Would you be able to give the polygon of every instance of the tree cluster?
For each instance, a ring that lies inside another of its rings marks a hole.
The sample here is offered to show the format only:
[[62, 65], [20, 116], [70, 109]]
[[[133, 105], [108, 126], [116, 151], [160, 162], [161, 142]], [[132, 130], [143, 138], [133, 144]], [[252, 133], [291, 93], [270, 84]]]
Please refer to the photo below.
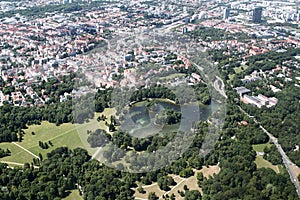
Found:
[[23, 169], [17, 167], [13, 169], [7, 168], [7, 164], [0, 164], [0, 184], [2, 188], [0, 191], [0, 195], [2, 199], [12, 199], [16, 200], [25, 199], [46, 199], [50, 200], [55, 199], [60, 199], [65, 197], [69, 194], [69, 190], [77, 189], [83, 197], [85, 199], [99, 199], [114, 200], [133, 199], [133, 192], [130, 188], [135, 186], [136, 176], [129, 174], [124, 174], [115, 170], [102, 166], [96, 161], [89, 161], [90, 157], [84, 149], [78, 149], [70, 150], [64, 147], [61, 147], [49, 153], [39, 169], [35, 169], [27, 163]]
[[0, 148], [0, 158], [2, 158], [6, 156], [9, 156], [11, 153], [9, 149], [3, 150], [5, 149]]

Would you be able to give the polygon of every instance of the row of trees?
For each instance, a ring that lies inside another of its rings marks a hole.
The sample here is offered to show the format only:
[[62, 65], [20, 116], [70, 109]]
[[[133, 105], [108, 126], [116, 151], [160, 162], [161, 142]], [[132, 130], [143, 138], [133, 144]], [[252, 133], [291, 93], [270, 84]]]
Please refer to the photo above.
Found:
[[7, 156], [9, 156], [11, 153], [9, 149], [5, 149], [7, 150], [0, 148], [0, 158]]
[[280, 154], [277, 149], [275, 145], [273, 145], [269, 148], [270, 147], [265, 147], [264, 150], [264, 154], [263, 158], [267, 160], [273, 164], [273, 165], [277, 165], [282, 163], [282, 159]]
[[48, 143], [46, 142], [39, 141], [39, 147], [41, 147], [43, 149], [47, 149], [51, 146], [53, 146], [52, 142], [50, 140]]

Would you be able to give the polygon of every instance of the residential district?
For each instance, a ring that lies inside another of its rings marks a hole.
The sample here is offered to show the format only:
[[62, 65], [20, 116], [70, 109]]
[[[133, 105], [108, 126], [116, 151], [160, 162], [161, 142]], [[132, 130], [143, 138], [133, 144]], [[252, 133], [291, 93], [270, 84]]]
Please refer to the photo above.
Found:
[[[25, 110], [35, 106], [39, 108], [49, 105], [63, 104], [83, 91], [60, 90], [58, 102], [54, 102], [49, 84], [63, 85], [66, 77], [76, 80], [77, 73], [83, 73], [93, 81], [99, 92], [111, 88], [143, 86], [162, 83], [175, 86], [183, 82], [196, 86], [206, 82], [205, 77], [194, 69], [196, 65], [188, 56], [182, 55], [161, 44], [139, 47], [126, 42], [121, 49], [110, 48], [110, 42], [133, 35], [147, 33], [154, 30], [188, 38], [192, 38], [187, 46], [199, 47], [209, 54], [208, 58], [221, 72], [212, 85], [226, 98], [234, 96], [233, 101], [238, 111], [242, 111], [244, 118], [233, 114], [236, 110], [229, 110], [230, 118], [226, 124], [226, 134], [232, 136], [232, 141], [218, 144], [221, 150], [226, 145], [229, 156], [217, 151], [210, 159], [212, 163], [222, 156], [229, 160], [231, 155], [236, 156], [231, 161], [222, 163], [224, 168], [231, 168], [230, 162], [237, 162], [240, 168], [232, 174], [237, 173], [244, 166], [240, 162], [241, 156], [233, 155], [235, 150], [244, 155], [249, 150], [242, 146], [236, 147], [233, 141], [237, 138], [248, 145], [266, 143], [277, 147], [278, 151], [268, 147], [262, 151], [280, 153], [278, 164], [285, 164], [299, 196], [300, 192], [299, 182], [289, 168], [298, 166], [299, 158], [299, 138], [292, 142], [286, 135], [290, 134], [297, 137], [298, 120], [289, 116], [297, 116], [295, 102], [300, 100], [291, 94], [300, 87], [300, 6], [300, 0], [254, 0], [174, 0], [162, 1], [140, 0], [110, 1], [86, 0], [5, 0], [0, 2], [0, 106], [7, 112], [4, 117], [12, 121], [16, 119], [7, 117], [8, 105], [15, 106], [12, 112]], [[235, 186], [253, 169], [251, 162], [237, 178], [226, 174], [224, 180], [225, 185], [230, 183], [237, 193], [241, 191]], [[246, 187], [256, 188], [248, 193], [258, 194], [262, 189], [256, 185], [264, 174], [269, 173], [270, 177], [275, 176], [264, 170], [250, 175], [255, 176]], [[274, 110], [283, 102], [282, 93], [288, 85], [290, 99], [294, 104], [289, 108], [281, 108], [282, 113], [277, 115]], [[287, 181], [276, 185], [271, 177], [263, 195], [275, 193], [288, 185]], [[10, 129], [18, 130], [20, 141], [12, 143], [20, 148], [21, 128], [17, 125], [9, 125]], [[275, 128], [271, 130], [276, 138], [265, 129], [267, 119]], [[101, 99], [101, 108], [108, 107], [105, 94]], [[48, 118], [40, 118], [35, 121], [48, 119], [52, 117], [47, 110], [40, 109]], [[203, 190], [219, 191], [220, 184]], [[74, 122], [65, 116], [57, 125], [67, 122]], [[153, 183], [146, 180], [152, 175], [145, 175], [146, 185]], [[250, 116], [254, 113], [262, 116], [267, 113], [267, 117]], [[237, 181], [232, 183], [228, 177], [234, 177]], [[122, 146], [126, 149], [130, 145], [125, 142]], [[205, 164], [197, 157], [195, 162]], [[282, 59], [287, 55], [294, 59]], [[69, 171], [76, 172], [80, 169], [75, 168]], [[283, 175], [275, 180], [281, 182]], [[83, 188], [87, 191], [97, 187]], [[286, 131], [277, 131], [278, 126]], [[94, 174], [87, 178], [89, 183]], [[246, 155], [251, 161], [253, 155]], [[290, 190], [284, 190], [287, 197]], [[245, 196], [238, 199], [252, 199]], [[252, 138], [252, 134], [257, 134], [257, 138]], [[125, 174], [115, 174], [119, 178]], [[124, 186], [112, 189], [117, 191]], [[229, 92], [224, 90], [228, 88], [233, 88]], [[31, 185], [26, 182], [19, 185]], [[283, 196], [277, 196], [272, 199], [278, 199]], [[274, 122], [272, 116], [278, 117]], [[153, 153], [156, 147], [153, 142]], [[47, 180], [42, 176], [39, 180]], [[108, 199], [123, 199], [112, 197]], [[277, 57], [273, 61], [270, 57]], [[96, 199], [92, 196], [87, 199]], [[190, 73], [177, 73], [182, 71]], [[201, 129], [206, 128], [206, 123]], [[8, 121], [2, 120], [3, 124]]]
[[[101, 3], [97, 9], [79, 11], [59, 12], [50, 10], [34, 17], [17, 12], [12, 15], [4, 15], [13, 10], [20, 11], [38, 6], [49, 6], [56, 5], [69, 6], [76, 3], [71, 1], [1, 1], [0, 6], [3, 17], [0, 22], [1, 49], [0, 54], [0, 73], [5, 85], [9, 90], [0, 91], [0, 106], [6, 101], [18, 106], [26, 106], [32, 104], [38, 105], [45, 104], [50, 98], [45, 94], [37, 94], [32, 87], [32, 84], [38, 84], [51, 78], [75, 72], [89, 62], [88, 52], [96, 48], [99, 43], [109, 37], [125, 33], [150, 29], [154, 27], [168, 25], [167, 29], [185, 34], [201, 27], [207, 27], [222, 30], [234, 37], [225, 40], [213, 38], [195, 42], [200, 46], [210, 49], [224, 50], [224, 54], [238, 54], [244, 57], [245, 63], [249, 56], [266, 53], [270, 51], [283, 52], [289, 47], [299, 47], [300, 43], [298, 26], [300, 22], [300, 11], [298, 11], [298, 1], [288, 1], [284, 2], [272, 1], [259, 1], [255, 2], [249, 1], [202, 1], [201, 5], [194, 1], [177, 1], [148, 3], [148, 1], [129, 1], [122, 3]], [[134, 52], [136, 59], [134, 61], [125, 56], [123, 62], [117, 65], [102, 65], [96, 67], [101, 74], [98, 83], [100, 87], [113, 87], [117, 85], [113, 77], [119, 74], [120, 70], [142, 62], [152, 62], [165, 63], [164, 58], [168, 55], [163, 48], [150, 52]], [[275, 76], [290, 82], [290, 66], [300, 67], [298, 63], [287, 63], [271, 71], [257, 71], [242, 78], [242, 83], [253, 82], [262, 78], [269, 79]], [[267, 102], [271, 105], [276, 105], [277, 100], [274, 98], [243, 96], [244, 102], [252, 103], [259, 107]], [[189, 67], [184, 61], [180, 66], [175, 66], [170, 64], [164, 65], [163, 71], [176, 67]], [[251, 40], [239, 40], [238, 33], [251, 38]], [[122, 70], [124, 74], [134, 73], [134, 70]], [[274, 86], [270, 85], [274, 92], [281, 90]], [[91, 1], [81, 2], [88, 5], [96, 2]], [[195, 7], [198, 9], [191, 11], [191, 7]], [[299, 83], [300, 77], [294, 77]]]

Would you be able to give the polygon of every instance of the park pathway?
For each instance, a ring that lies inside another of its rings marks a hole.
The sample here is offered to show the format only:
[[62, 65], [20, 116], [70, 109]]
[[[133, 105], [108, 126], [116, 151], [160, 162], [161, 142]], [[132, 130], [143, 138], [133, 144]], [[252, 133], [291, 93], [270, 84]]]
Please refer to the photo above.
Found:
[[40, 159], [39, 156], [36, 155], [28, 150], [22, 146], [14, 142], [11, 143], [17, 146], [22, 149], [36, 158]]
[[[0, 161], [2, 163], [10, 165], [15, 165], [22, 166], [23, 168], [24, 164], [22, 163], [13, 162], [7, 161]], [[35, 166], [33, 167], [38, 169], [40, 167], [37, 166]], [[14, 167], [9, 167], [12, 168]]]

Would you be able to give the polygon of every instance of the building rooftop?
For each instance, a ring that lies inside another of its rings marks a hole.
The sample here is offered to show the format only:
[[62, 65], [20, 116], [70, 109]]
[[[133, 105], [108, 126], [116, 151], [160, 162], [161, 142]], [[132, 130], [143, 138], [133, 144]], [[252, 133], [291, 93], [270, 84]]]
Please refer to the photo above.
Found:
[[241, 95], [251, 92], [252, 91], [244, 87], [236, 87], [235, 89], [237, 92], [238, 93]]

